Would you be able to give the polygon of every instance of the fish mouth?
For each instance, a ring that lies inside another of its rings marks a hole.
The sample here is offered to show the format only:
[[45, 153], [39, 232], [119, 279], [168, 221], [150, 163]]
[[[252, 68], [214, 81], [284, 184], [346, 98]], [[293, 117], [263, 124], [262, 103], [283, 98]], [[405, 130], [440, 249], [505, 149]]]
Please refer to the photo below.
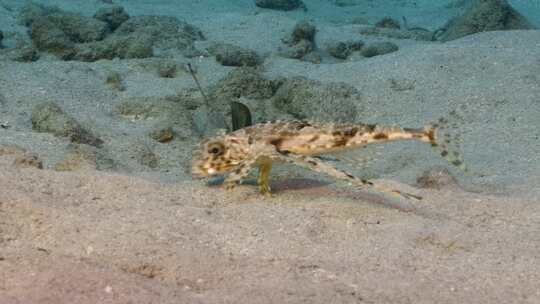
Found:
[[193, 165], [192, 168], [191, 173], [193, 177], [201, 179], [209, 176], [208, 172], [202, 166], [198, 165]]
[[207, 168], [206, 166], [202, 165], [194, 165], [191, 171], [192, 175], [196, 177], [203, 178], [221, 175], [224, 173], [212, 167]]

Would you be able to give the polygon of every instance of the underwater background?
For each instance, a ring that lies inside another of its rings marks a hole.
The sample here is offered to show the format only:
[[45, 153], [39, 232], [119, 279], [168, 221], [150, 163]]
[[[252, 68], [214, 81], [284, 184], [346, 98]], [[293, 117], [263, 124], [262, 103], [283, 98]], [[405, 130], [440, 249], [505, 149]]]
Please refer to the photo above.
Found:
[[[30, 1], [0, 0], [0, 303], [441, 303], [540, 303], [540, 237], [540, 17], [540, 0], [226, 0], [96, 0]], [[410, 206], [414, 211], [403, 212], [401, 203], [387, 203], [384, 198], [310, 171], [284, 164], [272, 169], [274, 198], [259, 197], [251, 179], [234, 194], [226, 194], [217, 181], [205, 182], [191, 176], [192, 154], [202, 139], [235, 129], [234, 120], [260, 122], [297, 119], [330, 122], [378, 123], [419, 129], [442, 118], [452, 119], [449, 113], [457, 113], [449, 126], [468, 171], [454, 167], [428, 145], [412, 141], [378, 144], [330, 157], [332, 164], [363, 178], [377, 180], [395, 187], [420, 193], [426, 199]]]

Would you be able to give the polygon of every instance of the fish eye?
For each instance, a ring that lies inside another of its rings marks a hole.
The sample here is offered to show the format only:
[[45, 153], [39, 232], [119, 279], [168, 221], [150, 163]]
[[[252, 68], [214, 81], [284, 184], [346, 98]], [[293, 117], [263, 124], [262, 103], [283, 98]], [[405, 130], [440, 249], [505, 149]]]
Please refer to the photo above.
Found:
[[223, 153], [223, 148], [219, 145], [217, 144], [213, 144], [215, 145], [211, 145], [208, 150], [208, 153], [215, 155], [219, 155]]

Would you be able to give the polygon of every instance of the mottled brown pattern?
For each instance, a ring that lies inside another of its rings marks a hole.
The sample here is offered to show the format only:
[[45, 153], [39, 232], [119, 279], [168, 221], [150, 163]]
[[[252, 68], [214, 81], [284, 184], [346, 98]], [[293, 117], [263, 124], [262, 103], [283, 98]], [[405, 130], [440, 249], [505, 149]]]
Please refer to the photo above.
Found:
[[365, 124], [363, 125], [366, 131], [369, 132], [373, 132], [377, 126], [376, 124]]
[[309, 142], [307, 143], [310, 143], [318, 140], [320, 137], [319, 135], [315, 135], [307, 141]]
[[275, 146], [277, 150], [280, 150], [281, 148], [281, 143], [282, 143], [284, 139], [282, 138], [277, 138], [270, 140], [270, 144]]
[[344, 131], [344, 135], [350, 138], [351, 137], [353, 137], [358, 133], [359, 129], [358, 127], [353, 127]]
[[[235, 183], [245, 177], [253, 166], [260, 166], [264, 169], [258, 179], [262, 192], [267, 193], [269, 189], [267, 176], [273, 161], [294, 163], [331, 176], [342, 179], [352, 179], [360, 185], [374, 185], [369, 181], [362, 180], [322, 162], [318, 159], [308, 156], [329, 153], [362, 146], [371, 143], [400, 140], [416, 140], [432, 144], [441, 155], [458, 167], [462, 164], [458, 152], [450, 155], [446, 147], [438, 147], [436, 132], [432, 125], [423, 129], [405, 128], [372, 124], [332, 123], [326, 123], [302, 121], [278, 121], [254, 125], [223, 135], [202, 141], [199, 150], [194, 156], [192, 170], [194, 175], [205, 176], [230, 173], [225, 182], [227, 189], [232, 189]], [[439, 127], [444, 128], [449, 120], [443, 119], [438, 120]], [[450, 138], [445, 134], [444, 140], [449, 142]]]
[[387, 135], [383, 133], [377, 133], [375, 134], [374, 134], [373, 138], [377, 140], [384, 139], [388, 139], [388, 135]]

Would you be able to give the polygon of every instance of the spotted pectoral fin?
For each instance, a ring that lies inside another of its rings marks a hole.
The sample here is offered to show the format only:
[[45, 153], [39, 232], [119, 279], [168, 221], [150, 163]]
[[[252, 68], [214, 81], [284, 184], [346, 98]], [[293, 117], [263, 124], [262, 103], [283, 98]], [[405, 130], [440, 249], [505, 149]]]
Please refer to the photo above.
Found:
[[305, 167], [324, 174], [343, 180], [348, 181], [358, 186], [374, 189], [379, 192], [400, 196], [407, 199], [411, 199], [420, 200], [422, 197], [386, 187], [375, 183], [375, 182], [359, 178], [345, 171], [336, 168], [316, 158], [307, 156], [288, 153], [285, 151], [276, 155], [275, 158], [281, 161], [290, 163]]
[[240, 181], [248, 176], [249, 173], [255, 163], [254, 161], [245, 161], [237, 165], [235, 169], [225, 178], [224, 183], [223, 183], [226, 190], [233, 190]]

